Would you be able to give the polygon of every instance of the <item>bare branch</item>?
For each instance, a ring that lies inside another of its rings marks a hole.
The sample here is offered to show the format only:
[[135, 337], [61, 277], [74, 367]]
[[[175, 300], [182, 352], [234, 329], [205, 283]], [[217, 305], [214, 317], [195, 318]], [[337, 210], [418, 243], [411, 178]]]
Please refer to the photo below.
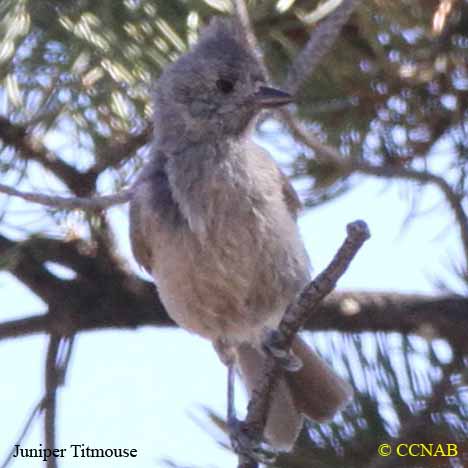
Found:
[[343, 0], [340, 6], [336, 8], [333, 12], [318, 24], [311, 34], [309, 40], [305, 46], [295, 59], [290, 68], [285, 84], [285, 88], [294, 95], [297, 92], [301, 85], [313, 72], [322, 59], [330, 50], [338, 36], [342, 27], [347, 21], [354, 10], [360, 2], [360, 0]]
[[[59, 315], [44, 314], [0, 323], [0, 340], [53, 331], [64, 334], [69, 330], [81, 331], [114, 328], [133, 328], [143, 326], [174, 326], [159, 298], [152, 282], [145, 281], [124, 268], [112, 259], [104, 260], [102, 252], [98, 257], [85, 242], [78, 240], [65, 241], [38, 237], [34, 237], [22, 242], [16, 242], [0, 235], [0, 256], [4, 261], [3, 267], [48, 304], [67, 304], [67, 309]], [[355, 292], [336, 292], [328, 296], [312, 320], [306, 324], [306, 329], [311, 331], [330, 330], [348, 332], [379, 331], [442, 337], [460, 349], [466, 349], [465, 331], [468, 327], [468, 298], [454, 295], [436, 296], [425, 295], [359, 291]], [[71, 280], [63, 280], [53, 275], [46, 267], [48, 260], [73, 269], [77, 276]]]
[[0, 468], [6, 468], [13, 460], [13, 456], [16, 450], [16, 445], [21, 445], [22, 442], [27, 434], [29, 430], [32, 426], [32, 424], [41, 411], [43, 406], [43, 399], [41, 399], [35, 406], [31, 412], [18, 438], [6, 457]]
[[128, 136], [125, 141], [111, 142], [95, 156], [97, 161], [87, 172], [81, 172], [74, 167], [68, 164], [55, 154], [49, 150], [39, 141], [33, 139], [26, 127], [12, 123], [7, 119], [0, 116], [0, 138], [8, 145], [20, 152], [22, 159], [36, 161], [62, 181], [77, 197], [86, 197], [94, 191], [97, 177], [101, 172], [110, 167], [117, 167], [128, 159], [133, 156], [136, 150], [150, 141], [153, 129], [151, 124], [147, 125], [140, 133]]
[[403, 334], [419, 335], [431, 339], [435, 337], [441, 337], [451, 343], [453, 347], [462, 350], [467, 349], [466, 335], [464, 331], [468, 325], [468, 299], [461, 296], [427, 296], [423, 295], [375, 292], [334, 292], [327, 297], [320, 306], [320, 311], [305, 325], [305, 329], [313, 331], [322, 331], [326, 330], [348, 332], [395, 332]]
[[79, 196], [85, 196], [93, 190], [96, 179], [96, 174], [83, 174], [76, 169], [65, 162], [55, 154], [46, 149], [39, 141], [33, 141], [26, 128], [12, 123], [4, 117], [0, 116], [0, 137], [7, 145], [11, 146], [21, 153], [23, 159], [27, 161], [32, 160], [36, 161], [60, 179], [75, 194]]
[[307, 147], [315, 151], [318, 160], [325, 160], [338, 165], [343, 165], [343, 156], [335, 148], [320, 141], [308, 132], [306, 130], [298, 119], [294, 117], [288, 109], [284, 108], [277, 111], [282, 121], [286, 124], [292, 135], [295, 139], [303, 144]]
[[0, 192], [23, 199], [27, 201], [54, 208], [66, 210], [81, 209], [87, 211], [97, 211], [110, 208], [115, 205], [125, 203], [129, 201], [131, 194], [131, 189], [124, 190], [117, 194], [92, 197], [68, 197], [54, 196], [29, 192], [23, 192], [0, 183]]
[[0, 340], [8, 338], [13, 338], [27, 336], [34, 334], [46, 332], [50, 325], [49, 317], [45, 314], [32, 316], [26, 318], [8, 321], [6, 321], [0, 324]]
[[[56, 393], [59, 387], [64, 384], [66, 371], [69, 363], [74, 339], [74, 335], [64, 337], [52, 333], [50, 337], [46, 360], [46, 391], [44, 396], [34, 408], [29, 417], [17, 441], [1, 466], [1, 468], [6, 468], [12, 460], [15, 452], [15, 445], [21, 445], [22, 441], [31, 427], [37, 415], [44, 411], [45, 415], [44, 421], [45, 443], [45, 447], [52, 450], [56, 448]], [[56, 457], [49, 457], [47, 460], [47, 468], [58, 468]]]
[[[443, 338], [459, 349], [467, 349], [466, 335], [465, 331], [468, 327], [468, 299], [460, 296], [450, 296], [434, 297], [422, 295], [370, 292], [333, 292], [322, 302], [320, 308], [305, 325], [304, 329], [310, 331], [373, 332], [391, 332]], [[169, 317], [157, 296], [151, 283], [138, 280], [142, 284], [137, 288], [141, 290], [134, 299], [134, 306], [129, 309], [128, 300], [124, 301], [120, 296], [113, 302], [106, 295], [101, 295], [101, 303], [97, 306], [86, 304], [88, 314], [74, 314], [67, 320], [64, 313], [56, 317], [46, 313], [0, 323], [0, 340], [27, 336], [59, 330], [63, 332], [67, 330], [82, 331], [101, 330], [113, 328], [131, 329], [144, 326], [171, 327], [177, 326]], [[83, 310], [79, 298], [72, 297], [71, 291], [69, 299]], [[98, 307], [108, 310], [112, 308], [112, 315], [102, 313]], [[114, 289], [124, 289], [118, 281], [114, 281]], [[82, 296], [87, 291], [81, 288]]]
[[444, 178], [427, 171], [418, 171], [414, 169], [397, 166], [376, 166], [360, 161], [356, 161], [349, 164], [352, 171], [384, 178], [396, 178], [410, 180], [423, 183], [429, 183], [434, 185], [439, 188], [445, 197], [453, 212], [460, 230], [460, 234], [465, 255], [465, 267], [468, 268], [468, 217], [463, 207], [461, 197], [457, 195]]
[[[323, 20], [319, 24], [312, 32], [308, 41], [305, 46], [295, 59], [290, 68], [284, 86], [290, 93], [295, 94], [301, 85], [313, 72], [322, 59], [330, 50], [339, 34], [341, 29], [361, 0], [342, 0], [341, 4]], [[235, 11], [241, 25], [246, 35], [248, 42], [257, 55], [260, 54], [260, 49], [248, 12], [245, 0], [232, 0]], [[270, 79], [269, 73], [262, 56], [259, 56], [262, 68], [268, 79]]]
[[[45, 395], [43, 407], [45, 415], [44, 418], [44, 432], [45, 448], [52, 450], [56, 449], [56, 396], [57, 388], [60, 386], [56, 365], [60, 345], [61, 337], [54, 334], [52, 334], [49, 339], [46, 361], [45, 378], [46, 395]], [[49, 457], [47, 460], [47, 468], [58, 468], [56, 457]]]
[[[74, 335], [68, 336], [62, 336], [52, 333], [50, 336], [46, 359], [45, 380], [46, 393], [43, 401], [44, 421], [45, 448], [52, 450], [56, 449], [56, 415], [57, 411], [56, 402], [58, 389], [64, 385], [66, 372], [69, 363], [74, 340]], [[54, 456], [47, 458], [47, 468], [58, 468], [57, 460]]]
[[2, 267], [11, 273], [33, 292], [39, 296], [47, 304], [56, 302], [63, 282], [48, 271], [43, 264], [43, 261], [38, 260], [35, 251], [28, 242], [19, 242], [13, 241], [0, 234], [0, 255], [4, 262]]
[[114, 142], [109, 142], [108, 146], [102, 150], [101, 149], [97, 155], [97, 163], [87, 172], [99, 173], [106, 169], [112, 167], [116, 168], [123, 164], [127, 160], [134, 156], [135, 152], [141, 147], [151, 141], [153, 130], [153, 126], [149, 123], [140, 133], [131, 135], [124, 141]]
[[[314, 314], [322, 300], [334, 289], [338, 280], [344, 273], [363, 244], [370, 236], [367, 225], [362, 221], [357, 221], [348, 225], [347, 230], [347, 238], [327, 268], [310, 283], [303, 290], [296, 301], [289, 305], [278, 328], [281, 338], [281, 342], [285, 350], [289, 350], [294, 337], [302, 326]], [[243, 424], [243, 430], [248, 436], [250, 440], [257, 441], [261, 440], [265, 426], [272, 394], [277, 380], [281, 371], [279, 364], [272, 356], [268, 356], [263, 371], [263, 375], [258, 387], [254, 389], [248, 408], [247, 416]], [[258, 466], [257, 462], [242, 455], [239, 459], [239, 468], [254, 468]]]

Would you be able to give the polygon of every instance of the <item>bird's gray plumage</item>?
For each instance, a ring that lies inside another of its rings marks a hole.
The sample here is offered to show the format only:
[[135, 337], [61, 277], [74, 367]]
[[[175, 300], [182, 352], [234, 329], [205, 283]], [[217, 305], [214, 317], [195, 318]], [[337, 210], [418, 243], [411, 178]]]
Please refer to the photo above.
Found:
[[[296, 222], [300, 201], [288, 180], [267, 152], [251, 140], [251, 127], [259, 110], [259, 94], [265, 85], [260, 66], [233, 22], [217, 20], [211, 23], [194, 48], [166, 69], [158, 82], [155, 94], [155, 132], [151, 158], [136, 181], [130, 211], [130, 234], [133, 251], [137, 260], [155, 279], [161, 299], [170, 315], [179, 325], [210, 340], [216, 345], [230, 346], [238, 356], [240, 368], [250, 388], [261, 367], [260, 341], [266, 327], [276, 327], [286, 307], [309, 280], [309, 262]], [[287, 448], [295, 441], [302, 419], [285, 380], [279, 387], [267, 429], [271, 442]], [[325, 385], [337, 386], [339, 380], [329, 369], [329, 377], [322, 364], [320, 377]], [[344, 386], [342, 392], [335, 391], [336, 408], [349, 396]], [[289, 423], [280, 429], [281, 412], [288, 413]]]

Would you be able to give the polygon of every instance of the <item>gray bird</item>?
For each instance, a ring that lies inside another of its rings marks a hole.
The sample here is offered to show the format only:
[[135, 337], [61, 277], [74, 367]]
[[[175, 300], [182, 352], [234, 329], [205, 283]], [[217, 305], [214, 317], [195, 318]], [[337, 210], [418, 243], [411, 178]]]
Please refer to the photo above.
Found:
[[[262, 109], [283, 105], [292, 101], [289, 95], [267, 86], [260, 65], [234, 21], [214, 19], [205, 30], [196, 46], [165, 70], [159, 80], [155, 94], [154, 137], [150, 160], [143, 169], [135, 184], [130, 209], [130, 234], [133, 252], [137, 260], [153, 277], [162, 301], [170, 316], [182, 327], [210, 340], [224, 362], [234, 361], [250, 393], [261, 375], [263, 360], [262, 341], [266, 331], [276, 328], [287, 306], [310, 279], [309, 260], [296, 224], [300, 202], [292, 186], [268, 153], [251, 140], [251, 131], [256, 117]], [[265, 433], [266, 440], [276, 449], [289, 450], [295, 442], [305, 416], [317, 421], [330, 419], [351, 397], [351, 387], [334, 373], [300, 338], [296, 338], [292, 349], [303, 365], [298, 372], [285, 372], [274, 393]]]

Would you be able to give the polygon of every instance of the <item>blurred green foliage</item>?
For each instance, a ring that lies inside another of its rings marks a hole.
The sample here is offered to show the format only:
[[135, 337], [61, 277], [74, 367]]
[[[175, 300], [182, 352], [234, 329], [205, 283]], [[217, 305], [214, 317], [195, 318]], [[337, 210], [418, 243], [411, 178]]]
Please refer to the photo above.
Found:
[[[0, 4], [0, 90], [3, 98], [2, 113], [15, 121], [27, 124], [39, 136], [65, 122], [83, 135], [95, 158], [109, 156], [105, 149], [110, 140], [119, 141], [129, 133], [145, 126], [151, 114], [150, 88], [164, 66], [186, 50], [196, 39], [198, 30], [213, 14], [229, 14], [230, 6], [227, 0], [169, 1], [103, 0], [54, 1], [2, 0]], [[298, 94], [298, 114], [317, 135], [338, 147], [345, 156], [418, 165], [426, 163], [434, 144], [443, 136], [451, 139], [456, 158], [444, 155], [448, 168], [465, 168], [467, 156], [466, 119], [467, 91], [468, 8], [465, 1], [446, 2], [453, 6], [445, 17], [440, 11], [442, 2], [437, 0], [399, 1], [367, 0], [358, 8], [331, 52], [312, 76], [306, 78]], [[290, 63], [306, 42], [315, 24], [308, 24], [306, 13], [314, 10], [318, 2], [302, 1], [249, 1], [250, 9], [256, 32], [275, 81], [282, 83]], [[297, 172], [311, 176], [320, 190], [336, 190], [335, 183], [343, 179], [343, 173], [330, 174], [330, 167], [321, 167], [307, 154], [307, 163]], [[323, 193], [309, 193], [310, 201]], [[464, 185], [464, 178], [458, 178], [457, 183]]]

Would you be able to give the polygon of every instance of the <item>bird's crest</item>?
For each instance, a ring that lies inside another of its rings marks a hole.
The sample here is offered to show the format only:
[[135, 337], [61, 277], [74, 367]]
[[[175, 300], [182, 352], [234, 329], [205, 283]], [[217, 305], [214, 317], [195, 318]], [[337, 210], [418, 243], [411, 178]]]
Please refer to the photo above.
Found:
[[200, 42], [204, 42], [210, 40], [220, 40], [227, 39], [234, 40], [243, 46], [247, 45], [245, 34], [243, 34], [242, 28], [238, 21], [234, 18], [216, 16], [212, 18], [207, 26], [202, 29], [200, 37]]

